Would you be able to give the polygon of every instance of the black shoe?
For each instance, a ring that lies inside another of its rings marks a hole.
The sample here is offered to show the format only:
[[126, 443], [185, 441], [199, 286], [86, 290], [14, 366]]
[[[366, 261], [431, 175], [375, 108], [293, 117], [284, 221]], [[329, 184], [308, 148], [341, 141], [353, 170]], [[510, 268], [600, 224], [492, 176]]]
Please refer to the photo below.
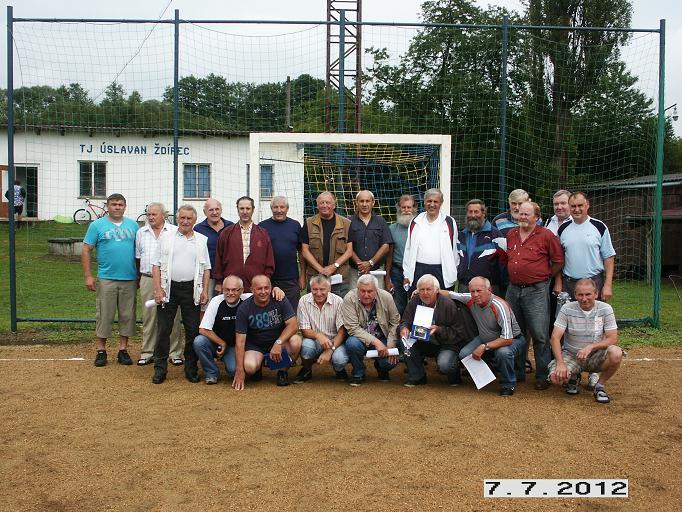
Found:
[[94, 364], [97, 367], [102, 367], [106, 365], [107, 363], [107, 354], [105, 350], [98, 350], [97, 353]]
[[405, 381], [404, 386], [410, 388], [421, 385], [426, 385], [427, 383], [427, 378], [425, 374], [423, 377], [417, 380], [415, 380], [409, 379], [406, 383]]
[[388, 370], [381, 369], [379, 365], [378, 361], [375, 360], [374, 365], [378, 375], [378, 380], [382, 382], [389, 382], [390, 378]]
[[349, 385], [352, 387], [357, 387], [361, 386], [365, 379], [364, 376], [362, 377], [352, 377], [350, 380]]
[[262, 379], [262, 369], [260, 369], [252, 375], [250, 376], [250, 380], [253, 382], [260, 382]]
[[277, 373], [277, 386], [283, 387], [284, 386], [288, 386], [289, 384], [288, 375], [288, 371], [286, 370], [279, 370]]
[[312, 369], [310, 368], [302, 367], [299, 371], [294, 381], [295, 384], [301, 384], [311, 379], [312, 377]]
[[200, 382], [200, 379], [198, 374], [198, 370], [195, 368], [189, 367], [185, 367], [185, 372], [184, 370], [185, 377], [188, 381], [192, 383], [196, 383]]
[[502, 387], [499, 392], [500, 396], [506, 397], [511, 396], [514, 394], [514, 388], [512, 387]]
[[348, 380], [348, 375], [346, 370], [344, 368], [343, 370], [335, 372], [335, 376], [336, 380], [342, 380], [344, 381]]
[[462, 383], [461, 382], [461, 375], [459, 371], [458, 369], [457, 371], [448, 373], [447, 375], [448, 383], [451, 386], [457, 386]]
[[117, 361], [119, 364], [126, 365], [132, 365], [133, 363], [132, 359], [130, 357], [126, 349], [122, 349], [118, 351], [117, 357]]
[[166, 371], [161, 369], [156, 368], [152, 380], [153, 385], [154, 384], [162, 384], [166, 379]]

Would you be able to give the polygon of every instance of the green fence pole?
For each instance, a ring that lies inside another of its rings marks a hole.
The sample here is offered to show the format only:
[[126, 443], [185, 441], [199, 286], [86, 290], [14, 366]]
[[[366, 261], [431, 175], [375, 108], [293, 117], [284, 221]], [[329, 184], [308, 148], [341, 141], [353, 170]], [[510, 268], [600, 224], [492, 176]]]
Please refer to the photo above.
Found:
[[14, 154], [14, 104], [13, 95], [14, 91], [13, 84], [13, 6], [7, 6], [7, 113], [8, 133], [7, 137], [8, 149], [7, 157], [9, 202], [8, 206], [9, 250], [10, 294], [10, 327], [13, 332], [17, 332], [17, 313], [16, 266], [14, 208], [14, 199], [13, 186], [15, 177]]
[[507, 121], [507, 76], [509, 29], [509, 20], [507, 15], [503, 16], [502, 35], [501, 75], [500, 80], [500, 149], [499, 172], [499, 206], [501, 211], [506, 211], [507, 207], [506, 188], [506, 143]]
[[653, 326], [657, 328], [660, 326], [661, 261], [662, 217], [663, 152], [665, 127], [665, 20], [661, 18], [659, 36], [659, 73], [658, 106], [658, 122], [656, 156], [656, 185], [654, 195], [654, 205], [653, 220], [654, 224], [653, 243], [653, 267], [652, 271], [653, 285]]
[[[178, 201], [178, 183], [179, 179], [178, 174], [178, 150], [179, 128], [179, 31], [180, 27], [179, 10], [176, 8], [174, 22], [174, 86], [173, 109], [173, 145], [174, 149], [173, 160], [173, 214], [175, 215], [179, 206]], [[177, 219], [174, 221], [177, 223]]]

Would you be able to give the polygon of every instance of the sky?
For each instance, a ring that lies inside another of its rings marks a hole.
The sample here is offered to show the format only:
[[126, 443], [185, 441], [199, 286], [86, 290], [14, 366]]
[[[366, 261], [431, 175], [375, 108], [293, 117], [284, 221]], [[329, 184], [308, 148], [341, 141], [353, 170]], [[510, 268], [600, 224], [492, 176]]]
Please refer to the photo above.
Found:
[[[90, 18], [143, 19], [172, 18], [175, 10], [179, 8], [181, 19], [199, 19], [324, 20], [326, 16], [326, 0], [252, 0], [246, 1], [184, 0], [75, 0], [3, 0], [0, 12], [0, 23], [2, 30], [0, 49], [2, 60], [0, 71], [0, 87], [6, 88], [6, 5], [13, 5], [14, 17], [33, 18]], [[660, 19], [666, 19], [666, 83], [665, 106], [682, 101], [682, 60], [676, 56], [675, 49], [682, 48], [682, 3], [678, 0], [633, 0], [633, 15], [632, 28], [658, 28]], [[422, 0], [363, 0], [363, 21], [418, 22]], [[522, 12], [523, 8], [522, 2], [517, 0], [499, 0], [490, 2], [478, 0], [478, 4], [482, 7], [493, 4]], [[682, 118], [673, 124], [676, 134], [682, 134]], [[280, 27], [278, 32], [287, 32]], [[252, 26], [249, 30], [259, 30]]]

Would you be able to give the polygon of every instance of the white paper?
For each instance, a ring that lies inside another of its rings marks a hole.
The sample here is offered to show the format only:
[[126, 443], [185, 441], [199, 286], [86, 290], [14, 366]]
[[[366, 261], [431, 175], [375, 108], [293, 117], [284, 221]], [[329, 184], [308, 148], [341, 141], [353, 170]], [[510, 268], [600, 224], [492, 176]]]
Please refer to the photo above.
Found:
[[434, 308], [418, 305], [416, 308], [413, 325], [418, 326], [430, 328], [431, 327], [434, 314]]
[[339, 274], [332, 274], [334, 275], [330, 276], [330, 281], [331, 285], [341, 284], [343, 282], [342, 280], [342, 276]]
[[158, 305], [155, 300], [156, 299], [149, 299], [143, 304], [148, 308], [155, 307]]
[[[367, 359], [368, 358], [375, 358], [379, 357], [378, 355], [378, 351], [376, 350], [368, 350], [366, 354]], [[389, 348], [388, 351], [388, 355], [392, 356], [396, 356], [400, 354], [398, 348]]]
[[495, 380], [495, 376], [483, 359], [478, 360], [474, 359], [472, 355], [470, 355], [461, 360], [468, 371], [477, 388], [480, 389]]
[[496, 249], [494, 249], [490, 248], [492, 249], [487, 249], [481, 252], [478, 258], [484, 258], [496, 252]]
[[370, 274], [375, 276], [376, 277], [381, 277], [386, 275], [386, 271], [384, 270], [373, 270], [369, 272]]

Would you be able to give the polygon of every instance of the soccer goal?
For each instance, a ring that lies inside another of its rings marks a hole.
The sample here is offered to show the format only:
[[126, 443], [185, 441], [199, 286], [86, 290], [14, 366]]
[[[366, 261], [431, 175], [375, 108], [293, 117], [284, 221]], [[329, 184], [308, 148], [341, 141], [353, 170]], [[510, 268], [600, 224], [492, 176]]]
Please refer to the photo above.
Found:
[[437, 186], [444, 194], [443, 213], [450, 212], [451, 135], [293, 133], [250, 133], [249, 192], [256, 202], [260, 219], [270, 216], [269, 204], [274, 196], [286, 196], [290, 205], [289, 216], [300, 221], [315, 213], [315, 200], [318, 194], [324, 191], [332, 192], [337, 198], [337, 212], [347, 216], [354, 212], [353, 202], [358, 191], [365, 189], [374, 192], [376, 203], [374, 211], [390, 222], [395, 218], [397, 201], [402, 194], [412, 194], [421, 209], [424, 191]]

